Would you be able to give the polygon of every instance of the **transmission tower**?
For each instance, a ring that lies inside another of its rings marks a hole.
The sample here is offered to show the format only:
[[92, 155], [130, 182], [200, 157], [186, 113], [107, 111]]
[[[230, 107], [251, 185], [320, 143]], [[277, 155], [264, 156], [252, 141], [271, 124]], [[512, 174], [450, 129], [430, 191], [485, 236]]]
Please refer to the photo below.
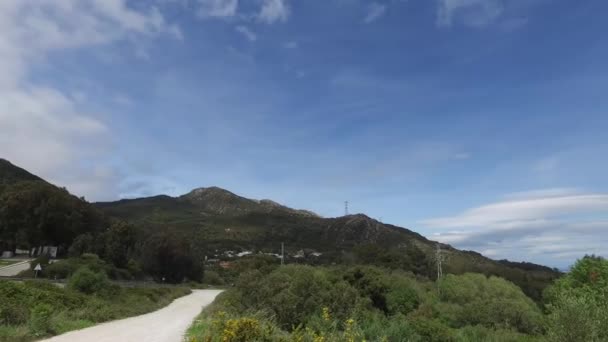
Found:
[[348, 216], [349, 214], [348, 206], [349, 202], [347, 201], [344, 202], [345, 206], [345, 216]]
[[281, 246], [281, 265], [284, 265], [284, 244], [282, 241]]
[[441, 279], [443, 276], [442, 264], [444, 260], [444, 256], [442, 253], [442, 251], [439, 243], [437, 243], [436, 255], [435, 257], [437, 265], [437, 280]]

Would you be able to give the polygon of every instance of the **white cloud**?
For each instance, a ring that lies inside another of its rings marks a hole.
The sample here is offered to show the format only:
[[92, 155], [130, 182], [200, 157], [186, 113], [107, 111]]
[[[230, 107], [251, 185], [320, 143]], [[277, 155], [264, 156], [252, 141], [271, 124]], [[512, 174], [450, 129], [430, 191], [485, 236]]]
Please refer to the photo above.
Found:
[[262, 6], [258, 15], [257, 18], [262, 22], [270, 24], [280, 21], [281, 22], [285, 22], [290, 14], [290, 10], [285, 0], [263, 0]]
[[420, 222], [426, 227], [438, 230], [431, 238], [463, 248], [478, 250], [492, 249], [492, 256], [549, 263], [559, 266], [565, 266], [573, 261], [572, 257], [593, 253], [606, 255], [608, 239], [608, 220], [604, 217], [608, 211], [608, 194], [584, 193], [576, 188], [556, 188], [515, 193], [505, 196], [506, 200], [470, 209], [456, 216], [430, 219]]
[[549, 198], [552, 197], [566, 197], [566, 196], [582, 194], [584, 192], [580, 189], [576, 188], [552, 188], [548, 189], [533, 190], [520, 192], [511, 193], [506, 195], [505, 198], [513, 200], [514, 199]]
[[457, 216], [433, 219], [424, 222], [427, 226], [448, 228], [459, 227], [481, 227], [485, 226], [511, 222], [517, 222], [552, 217], [567, 214], [572, 214], [601, 211], [608, 211], [608, 194], [578, 194], [576, 195], [571, 195], [522, 199], [508, 201], [495, 203], [467, 210], [463, 213]]
[[210, 17], [223, 18], [232, 17], [237, 14], [238, 6], [239, 5], [238, 0], [198, 0], [199, 4], [198, 15], [202, 17]]
[[237, 32], [241, 34], [251, 42], [253, 42], [257, 40], [257, 35], [251, 30], [247, 27], [243, 25], [240, 25], [235, 28], [235, 29]]
[[0, 69], [4, 71], [0, 75], [0, 155], [25, 168], [80, 195], [96, 198], [108, 196], [113, 189], [109, 180], [115, 175], [111, 168], [92, 161], [109, 149], [108, 128], [86, 108], [87, 96], [83, 93], [66, 92], [50, 86], [32, 83], [29, 76], [33, 66], [42, 61], [46, 62], [51, 55], [64, 50], [98, 46], [125, 39], [134, 40], [163, 33], [180, 39], [181, 34], [177, 26], [169, 25], [156, 7], [149, 7], [145, 10], [135, 10], [127, 6], [126, 0], [2, 0], [0, 5]]
[[453, 25], [456, 20], [467, 26], [474, 27], [483, 27], [493, 22], [500, 17], [504, 10], [502, 1], [498, 0], [439, 0], [439, 4], [437, 18], [437, 25], [443, 27], [448, 27]]
[[386, 13], [387, 6], [376, 2], [372, 2], [368, 7], [366, 17], [365, 15], [364, 22], [367, 23], [371, 23], [375, 21], [381, 17]]

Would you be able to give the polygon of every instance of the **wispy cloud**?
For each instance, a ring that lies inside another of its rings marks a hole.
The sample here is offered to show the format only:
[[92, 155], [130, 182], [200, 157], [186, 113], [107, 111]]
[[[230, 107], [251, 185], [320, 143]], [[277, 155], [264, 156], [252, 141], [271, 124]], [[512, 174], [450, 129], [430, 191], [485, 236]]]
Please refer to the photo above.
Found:
[[88, 98], [83, 92], [69, 95], [62, 89], [32, 82], [29, 76], [34, 66], [53, 52], [108, 45], [120, 40], [135, 41], [162, 34], [181, 39], [181, 32], [178, 27], [168, 23], [156, 7], [141, 6], [139, 10], [128, 7], [126, 0], [90, 1], [68, 0], [63, 1], [41, 0], [23, 0], [19, 1], [3, 1], [0, 7], [0, 28], [2, 35], [0, 46], [0, 68], [4, 71], [0, 76], [0, 155], [35, 173], [78, 194], [100, 198], [112, 193], [116, 175], [112, 168], [99, 162], [98, 158], [110, 149], [107, 125], [98, 119], [87, 106]]
[[467, 210], [455, 216], [430, 219], [420, 222], [425, 226], [439, 231], [430, 237], [434, 239], [461, 247], [482, 251], [491, 249], [496, 257], [517, 256], [524, 259], [548, 260], [554, 257], [553, 264], [564, 262], [560, 257], [571, 261], [571, 254], [577, 252], [579, 256], [589, 253], [606, 254], [608, 250], [605, 246], [608, 241], [608, 222], [604, 216], [608, 211], [608, 194], [598, 193], [585, 193], [578, 189], [570, 188], [555, 188], [515, 193], [505, 196], [506, 200], [481, 206]]
[[227, 18], [235, 16], [237, 14], [238, 6], [238, 0], [198, 0], [199, 7], [197, 12], [199, 16], [204, 18], [208, 17], [223, 18]]
[[423, 222], [428, 226], [433, 227], [451, 228], [452, 227], [485, 227], [495, 225], [499, 225], [503, 226], [513, 222], [518, 223], [523, 221], [543, 219], [568, 214], [608, 211], [608, 194], [577, 194], [573, 195], [568, 195], [545, 197], [525, 198], [489, 204], [468, 210], [456, 216], [428, 220]]
[[288, 19], [290, 12], [289, 7], [285, 0], [263, 0], [263, 4], [257, 17], [259, 21], [270, 24], [277, 22], [284, 22]]
[[504, 10], [502, 1], [498, 0], [439, 0], [439, 4], [437, 18], [437, 24], [442, 27], [449, 27], [457, 20], [465, 25], [473, 27], [482, 27], [491, 23], [501, 16]]
[[242, 25], [240, 25], [235, 28], [235, 29], [238, 33], [242, 34], [245, 38], [251, 42], [253, 42], [257, 40], [257, 35], [250, 29], [246, 26]]
[[371, 23], [377, 20], [385, 14], [387, 9], [387, 5], [381, 4], [377, 2], [373, 2], [368, 6], [367, 11], [367, 13], [364, 19], [365, 24], [366, 23]]

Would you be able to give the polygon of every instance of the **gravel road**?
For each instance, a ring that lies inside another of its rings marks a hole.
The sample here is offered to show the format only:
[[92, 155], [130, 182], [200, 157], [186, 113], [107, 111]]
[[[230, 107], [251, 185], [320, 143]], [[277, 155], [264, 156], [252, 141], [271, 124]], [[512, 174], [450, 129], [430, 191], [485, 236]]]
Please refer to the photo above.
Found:
[[15, 276], [22, 271], [29, 269], [30, 265], [30, 260], [26, 260], [24, 261], [6, 266], [0, 268], [0, 276], [9, 277]]
[[187, 329], [203, 308], [212, 302], [222, 290], [193, 290], [192, 294], [178, 299], [166, 307], [157, 311], [143, 315], [116, 321], [105, 323], [78, 331], [69, 332], [43, 341], [44, 342], [141, 342], [181, 342]]

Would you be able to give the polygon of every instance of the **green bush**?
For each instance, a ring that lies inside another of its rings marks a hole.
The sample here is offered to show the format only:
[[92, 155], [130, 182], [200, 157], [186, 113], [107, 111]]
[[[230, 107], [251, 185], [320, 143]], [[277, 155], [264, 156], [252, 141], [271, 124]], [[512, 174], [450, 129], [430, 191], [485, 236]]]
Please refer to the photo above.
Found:
[[531, 299], [524, 295], [519, 287], [501, 278], [468, 273], [463, 275], [446, 275], [439, 284], [441, 303], [437, 304], [436, 309], [444, 320], [448, 322], [453, 327], [457, 328], [469, 325], [482, 325], [493, 328], [513, 328], [523, 333], [537, 334], [543, 332], [543, 318], [539, 308]]
[[455, 341], [454, 331], [440, 321], [436, 319], [426, 319], [419, 317], [412, 319], [409, 322], [415, 332], [421, 337], [423, 341], [428, 342], [446, 342]]
[[33, 308], [31, 313], [31, 317], [29, 321], [29, 327], [32, 332], [35, 336], [43, 336], [50, 332], [51, 322], [51, 316], [53, 312], [53, 308], [47, 304], [38, 304]]
[[400, 313], [406, 315], [411, 312], [417, 308], [419, 304], [419, 300], [417, 291], [411, 287], [406, 284], [401, 284], [397, 285], [394, 285], [392, 289], [387, 293], [386, 298], [387, 308], [390, 314], [396, 314]]
[[456, 341], [461, 342], [512, 342], [543, 341], [536, 337], [522, 334], [511, 330], [497, 329], [493, 329], [482, 326], [469, 326], [456, 330]]
[[608, 335], [608, 289], [608, 261], [602, 258], [593, 256], [587, 256], [577, 261], [570, 272], [559, 280], [545, 292], [545, 296], [549, 313], [548, 320], [548, 335], [552, 341], [570, 341], [574, 342], [583, 341], [608, 341]]
[[212, 285], [224, 285], [225, 283], [224, 281], [218, 273], [214, 271], [209, 271], [209, 270], [204, 272], [203, 282]]
[[75, 272], [76, 268], [76, 265], [67, 260], [61, 260], [63, 261], [56, 262], [49, 265], [46, 270], [46, 276], [51, 279], [64, 279], [68, 278], [71, 274]]
[[68, 284], [69, 288], [70, 288], [83, 293], [90, 294], [99, 292], [104, 289], [108, 288], [110, 284], [106, 274], [102, 272], [94, 272], [87, 267], [80, 267], [70, 278]]
[[338, 320], [347, 320], [356, 305], [358, 298], [357, 291], [341, 279], [331, 276], [323, 269], [306, 266], [288, 265], [274, 271], [265, 277], [259, 278], [259, 272], [251, 272], [243, 274], [237, 283], [239, 290], [234, 301], [238, 301], [242, 309], [253, 311], [268, 311], [282, 328], [289, 329], [304, 323], [312, 316], [318, 313], [321, 308], [327, 307]]
[[0, 325], [19, 325], [24, 324], [28, 321], [29, 315], [29, 310], [22, 304], [3, 303], [0, 309]]

